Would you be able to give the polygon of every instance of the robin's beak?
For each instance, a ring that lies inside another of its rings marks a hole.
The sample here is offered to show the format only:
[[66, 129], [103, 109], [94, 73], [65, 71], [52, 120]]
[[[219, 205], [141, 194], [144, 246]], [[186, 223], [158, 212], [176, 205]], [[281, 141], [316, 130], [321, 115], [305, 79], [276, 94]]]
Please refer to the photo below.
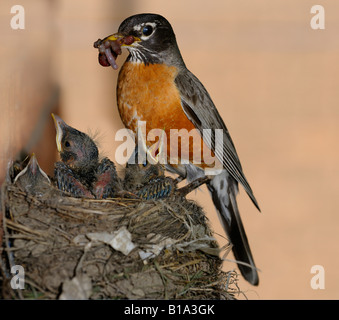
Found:
[[131, 35], [129, 36], [122, 35], [121, 33], [116, 33], [106, 37], [103, 41], [103, 42], [107, 40], [112, 41], [118, 41], [122, 48], [123, 47], [133, 46], [136, 42], [140, 42], [142, 40], [139, 38]]
[[103, 39], [104, 40], [99, 39], [94, 42], [93, 46], [99, 50], [98, 60], [100, 64], [105, 67], [112, 66], [112, 68], [116, 70], [118, 69], [118, 65], [116, 64], [116, 60], [117, 56], [122, 54], [121, 47], [134, 47], [137, 43], [141, 41], [140, 38], [130, 35], [126, 36], [120, 33], [117, 33], [110, 35]]
[[56, 130], [56, 139], [57, 149], [60, 154], [62, 151], [62, 145], [61, 143], [63, 135], [63, 131], [66, 126], [67, 126], [65, 122], [58, 116], [52, 113], [52, 118], [53, 118]]

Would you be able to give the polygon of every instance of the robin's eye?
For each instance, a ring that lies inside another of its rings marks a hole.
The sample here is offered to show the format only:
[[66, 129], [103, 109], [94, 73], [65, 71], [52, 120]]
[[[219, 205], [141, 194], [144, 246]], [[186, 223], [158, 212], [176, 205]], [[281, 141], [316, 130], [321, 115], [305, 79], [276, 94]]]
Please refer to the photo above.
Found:
[[67, 140], [65, 143], [65, 147], [69, 148], [70, 146], [70, 144]]
[[143, 35], [148, 36], [150, 36], [151, 35], [153, 31], [153, 27], [149, 25], [146, 25], [143, 29], [142, 31]]

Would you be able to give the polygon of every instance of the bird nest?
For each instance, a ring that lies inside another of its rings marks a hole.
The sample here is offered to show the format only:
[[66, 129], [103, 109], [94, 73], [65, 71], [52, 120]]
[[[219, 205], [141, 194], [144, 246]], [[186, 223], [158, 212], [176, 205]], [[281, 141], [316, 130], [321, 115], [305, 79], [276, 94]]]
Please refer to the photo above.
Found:
[[[2, 226], [0, 230], [0, 240], [1, 266], [0, 283], [2, 287], [1, 297], [13, 299], [89, 299], [233, 299], [238, 290], [236, 272], [222, 272], [222, 261], [219, 256], [220, 251], [210, 229], [203, 211], [197, 204], [175, 193], [170, 197], [160, 200], [145, 200], [121, 198], [101, 200], [75, 198], [55, 193], [54, 187], [43, 195], [33, 196], [7, 182], [2, 185]], [[25, 290], [13, 289], [13, 274], [11, 268], [18, 265], [23, 266]]]

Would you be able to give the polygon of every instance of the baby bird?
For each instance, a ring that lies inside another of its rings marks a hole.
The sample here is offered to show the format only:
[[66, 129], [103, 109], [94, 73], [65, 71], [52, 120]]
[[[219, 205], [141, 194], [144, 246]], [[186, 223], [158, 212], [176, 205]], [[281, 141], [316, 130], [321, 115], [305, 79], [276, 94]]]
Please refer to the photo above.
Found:
[[126, 165], [124, 184], [125, 189], [133, 193], [133, 192], [141, 198], [146, 200], [153, 199], [159, 199], [168, 197], [175, 193], [179, 196], [184, 197], [189, 193], [198, 188], [207, 182], [209, 178], [201, 177], [180, 188], [177, 188], [178, 183], [182, 180], [181, 178], [174, 179], [165, 175], [165, 167], [159, 163], [152, 165], [145, 158], [140, 165], [138, 162], [138, 147], [137, 145], [130, 159]]
[[146, 159], [140, 163], [142, 164], [138, 163], [138, 147], [136, 147], [131, 157], [134, 161], [129, 161], [126, 165], [124, 182], [124, 186], [127, 191], [134, 193], [142, 199], [146, 200], [155, 199], [159, 199], [167, 197], [171, 195], [175, 189], [175, 182], [172, 178], [164, 176], [164, 167], [158, 163], [154, 165], [150, 164]]
[[46, 192], [49, 188], [50, 190], [51, 182], [47, 174], [41, 169], [39, 165], [36, 157], [34, 153], [33, 153], [30, 158], [29, 162], [25, 168], [17, 174], [14, 180], [14, 184], [20, 188], [21, 190], [26, 192], [31, 195], [40, 196]]
[[57, 182], [58, 188], [69, 193], [75, 197], [83, 197], [100, 199], [114, 197], [116, 193], [122, 189], [121, 182], [117, 174], [114, 163], [107, 158], [105, 158], [99, 162], [99, 151], [94, 141], [86, 134], [73, 128], [65, 123], [59, 116], [52, 114], [56, 130], [56, 142], [58, 151], [62, 162], [55, 163], [55, 177]]

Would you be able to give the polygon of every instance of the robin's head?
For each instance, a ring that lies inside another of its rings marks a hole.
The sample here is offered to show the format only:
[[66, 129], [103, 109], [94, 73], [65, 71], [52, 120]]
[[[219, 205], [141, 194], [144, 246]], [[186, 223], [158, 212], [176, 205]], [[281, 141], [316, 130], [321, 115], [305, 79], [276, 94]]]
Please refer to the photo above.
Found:
[[61, 159], [67, 166], [81, 174], [85, 174], [90, 171], [97, 166], [98, 162], [98, 149], [96, 145], [92, 139], [86, 134], [75, 129], [66, 124], [59, 116], [52, 114], [56, 130], [56, 142], [58, 151], [60, 155]]
[[171, 25], [165, 18], [160, 15], [154, 14], [138, 14], [125, 19], [121, 24], [117, 33], [104, 39], [107, 40], [120, 41], [122, 47], [126, 47], [130, 53], [129, 60], [131, 61], [147, 63], [164, 63], [171, 65], [179, 66], [184, 65], [180, 52], [178, 48], [175, 35]]

